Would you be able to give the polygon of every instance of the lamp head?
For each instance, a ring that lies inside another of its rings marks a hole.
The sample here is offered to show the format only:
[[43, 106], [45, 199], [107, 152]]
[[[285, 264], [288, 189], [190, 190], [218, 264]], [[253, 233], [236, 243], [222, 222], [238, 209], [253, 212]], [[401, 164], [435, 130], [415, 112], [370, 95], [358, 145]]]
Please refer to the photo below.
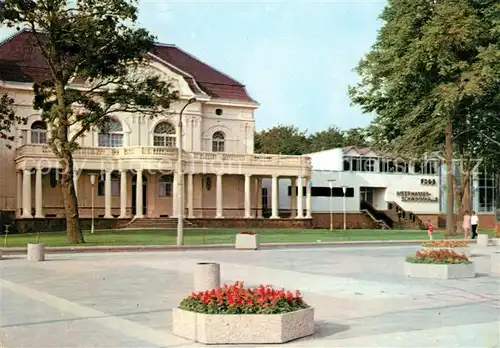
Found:
[[192, 103], [196, 102], [196, 98], [192, 97], [194, 98], [190, 98], [188, 101], [188, 104], [192, 104]]

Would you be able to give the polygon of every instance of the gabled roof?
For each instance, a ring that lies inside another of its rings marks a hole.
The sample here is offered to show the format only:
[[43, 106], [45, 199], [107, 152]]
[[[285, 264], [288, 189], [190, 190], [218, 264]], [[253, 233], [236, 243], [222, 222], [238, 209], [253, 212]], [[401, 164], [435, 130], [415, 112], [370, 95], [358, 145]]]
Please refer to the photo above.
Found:
[[354, 151], [361, 156], [363, 156], [371, 152], [373, 152], [379, 155], [382, 155], [377, 151], [376, 151], [371, 148], [367, 147], [363, 148], [359, 148], [356, 146], [345, 146], [347, 147], [343, 147], [343, 153], [346, 154], [350, 152], [350, 151]]
[[[217, 70], [177, 47], [173, 45], [157, 44], [151, 51], [152, 59], [166, 66], [184, 78], [194, 93], [204, 92], [213, 98], [217, 98], [250, 102], [255, 102], [248, 94], [244, 85], [225, 74]], [[0, 80], [12, 82], [39, 82], [50, 78], [50, 71], [44, 57], [35, 43], [33, 34], [28, 31], [20, 31], [0, 43]]]

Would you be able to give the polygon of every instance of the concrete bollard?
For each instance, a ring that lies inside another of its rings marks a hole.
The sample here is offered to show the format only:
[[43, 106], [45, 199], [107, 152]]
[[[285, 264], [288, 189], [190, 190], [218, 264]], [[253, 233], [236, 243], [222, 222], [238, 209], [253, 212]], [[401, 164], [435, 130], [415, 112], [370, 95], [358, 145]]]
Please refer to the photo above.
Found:
[[200, 292], [213, 289], [220, 288], [220, 264], [207, 262], [208, 263], [197, 263], [196, 268], [194, 272], [194, 292]]
[[3, 259], [3, 252], [4, 251], [0, 250], [0, 260]]
[[478, 234], [477, 239], [477, 245], [481, 247], [487, 247], [489, 242], [489, 238], [488, 234]]
[[500, 252], [498, 252], [491, 255], [491, 259], [490, 272], [493, 274], [500, 274]]
[[32, 243], [28, 243], [27, 250], [27, 260], [30, 261], [40, 262], [45, 260], [45, 244], [41, 243], [36, 244]]

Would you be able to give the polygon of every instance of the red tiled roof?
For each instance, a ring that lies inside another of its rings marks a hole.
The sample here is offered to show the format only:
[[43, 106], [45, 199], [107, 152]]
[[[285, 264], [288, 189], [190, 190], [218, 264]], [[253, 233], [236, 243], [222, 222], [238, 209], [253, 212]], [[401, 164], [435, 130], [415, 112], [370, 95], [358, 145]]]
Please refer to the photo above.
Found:
[[[184, 78], [193, 92], [197, 93], [204, 92], [214, 98], [218, 98], [254, 102], [247, 92], [244, 85], [224, 74], [173, 45], [156, 44], [150, 53], [159, 58], [154, 60], [165, 65]], [[16, 82], [39, 82], [50, 78], [50, 70], [35, 41], [34, 35], [27, 31], [22, 31], [0, 43], [0, 80]]]

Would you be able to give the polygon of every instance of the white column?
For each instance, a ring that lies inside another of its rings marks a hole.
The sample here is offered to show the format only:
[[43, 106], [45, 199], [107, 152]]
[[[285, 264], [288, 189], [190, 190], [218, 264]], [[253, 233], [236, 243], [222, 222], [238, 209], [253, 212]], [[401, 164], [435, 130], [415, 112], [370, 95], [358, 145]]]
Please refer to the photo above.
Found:
[[113, 173], [109, 170], [106, 170], [105, 175], [105, 213], [104, 218], [112, 218], [111, 209], [111, 173]]
[[136, 211], [135, 218], [142, 218], [144, 217], [143, 212], [143, 185], [142, 170], [137, 170], [136, 189]]
[[245, 218], [251, 218], [251, 193], [250, 189], [251, 175], [247, 174], [245, 174], [244, 194], [245, 200], [244, 204], [245, 210]]
[[42, 203], [43, 199], [42, 192], [42, 169], [37, 167], [36, 172], [35, 193], [35, 217], [38, 218], [43, 218], [43, 212]]
[[297, 187], [296, 183], [297, 179], [296, 178], [292, 178], [290, 179], [291, 183], [290, 206], [291, 216], [289, 217], [293, 218], [296, 217], [297, 211], [296, 213], [297, 203]]
[[173, 175], [173, 181], [172, 186], [173, 184], [172, 191], [172, 217], [175, 218], [179, 215], [177, 215], [178, 197], [178, 176], [175, 172]]
[[78, 181], [79, 177], [78, 175], [78, 171], [74, 171], [73, 174], [73, 180], [75, 192], [75, 195], [78, 196]]
[[16, 174], [17, 179], [16, 196], [16, 206], [17, 210], [16, 217], [21, 217], [22, 213], [21, 214], [23, 203], [23, 198], [22, 194], [23, 190], [23, 172], [21, 171], [17, 171]]
[[270, 218], [276, 219], [279, 218], [278, 202], [278, 189], [279, 191], [278, 184], [278, 176], [273, 174], [272, 179], [272, 189], [271, 187], [272, 195], [272, 213]]
[[193, 174], [188, 172], [187, 176], [188, 180], [187, 181], [187, 198], [188, 218], [194, 218], [194, 211], [193, 206], [194, 208], [193, 201]]
[[31, 209], [32, 209], [31, 182], [31, 170], [29, 169], [24, 169], [23, 172], [23, 178], [22, 201], [23, 212], [22, 217], [24, 218], [32, 218]]
[[306, 178], [306, 218], [310, 218], [312, 217], [311, 212], [311, 180], [310, 178]]
[[127, 171], [125, 170], [121, 170], [120, 185], [120, 214], [119, 218], [126, 218], [127, 216], [126, 206], [127, 204]]
[[296, 218], [303, 218], [303, 179], [302, 177], [298, 177], [297, 180], [297, 186], [298, 190], [297, 199], [297, 214]]
[[223, 218], [223, 212], [222, 205], [223, 207], [222, 196], [222, 174], [217, 174], [216, 189], [216, 218]]

